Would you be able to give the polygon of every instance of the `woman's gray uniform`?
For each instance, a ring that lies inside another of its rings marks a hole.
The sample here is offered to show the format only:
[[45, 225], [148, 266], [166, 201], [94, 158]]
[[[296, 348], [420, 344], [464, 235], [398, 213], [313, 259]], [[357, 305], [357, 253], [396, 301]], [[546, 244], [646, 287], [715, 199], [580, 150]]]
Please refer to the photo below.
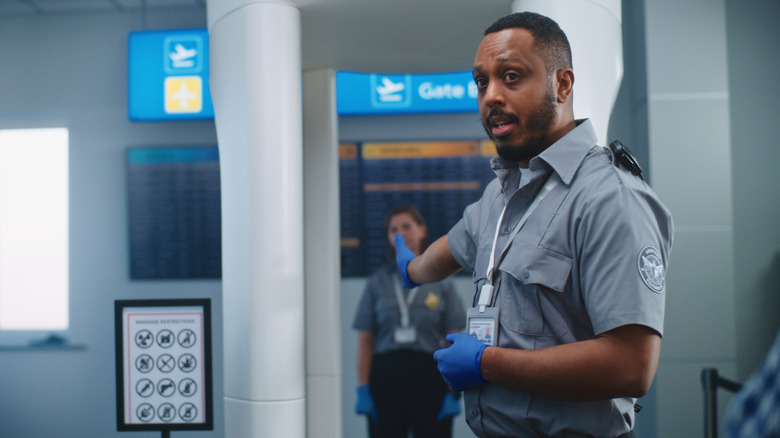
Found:
[[[370, 391], [375, 403], [378, 420], [369, 419], [369, 435], [373, 438], [406, 438], [410, 431], [415, 438], [451, 438], [452, 418], [436, 420], [448, 388], [436, 366], [432, 353], [443, 346], [445, 332], [462, 329], [465, 323], [465, 314], [462, 303], [450, 280], [420, 286], [413, 291], [401, 289], [400, 277], [395, 265], [385, 265], [370, 277], [363, 292], [353, 325], [355, 329], [375, 333], [375, 340], [370, 375]], [[404, 303], [408, 303], [410, 295], [412, 299], [409, 308], [409, 325], [414, 327], [416, 334], [414, 342], [399, 342], [395, 337], [396, 328], [401, 324], [401, 316], [396, 290], [400, 292]]]
[[[416, 329], [416, 342], [402, 344], [395, 342], [394, 335], [395, 328], [400, 324], [400, 311], [395, 293], [394, 278], [400, 281], [397, 267], [393, 265], [385, 265], [369, 277], [356, 312], [353, 324], [353, 329], [375, 333], [374, 355], [395, 350], [413, 350], [432, 354], [436, 350], [443, 347], [445, 334], [449, 331], [462, 329], [465, 324], [465, 314], [462, 303], [451, 280], [419, 286], [409, 310], [411, 323]], [[407, 299], [409, 290], [403, 290], [403, 300]]]
[[[490, 183], [479, 201], [466, 208], [463, 218], [447, 233], [451, 252], [462, 267], [472, 270], [477, 292], [486, 280], [486, 273], [498, 219], [506, 204], [506, 208], [496, 246], [496, 257], [505, 246], [513, 229], [548, 177], [559, 179], [558, 183], [541, 202], [511, 243], [505, 256], [497, 266], [493, 304], [500, 309], [498, 347], [532, 350], [591, 339], [604, 332], [628, 324], [644, 325], [662, 334], [664, 311], [664, 277], [672, 241], [672, 217], [645, 182], [615, 165], [610, 150], [596, 146], [596, 135], [589, 120], [576, 121], [578, 126], [529, 162], [529, 169], [523, 169], [523, 184], [520, 188], [520, 170], [516, 164], [495, 156], [490, 163], [499, 178]], [[465, 419], [478, 437], [594, 436], [615, 437], [628, 432], [634, 427], [634, 398], [593, 401], [570, 401], [517, 391], [495, 384], [489, 384], [465, 392]]]

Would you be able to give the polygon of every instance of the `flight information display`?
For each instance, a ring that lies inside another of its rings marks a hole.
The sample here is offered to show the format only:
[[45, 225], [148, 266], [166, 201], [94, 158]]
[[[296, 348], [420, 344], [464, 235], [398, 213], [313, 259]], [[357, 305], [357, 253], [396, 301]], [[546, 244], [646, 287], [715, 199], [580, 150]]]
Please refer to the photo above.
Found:
[[130, 278], [135, 279], [221, 278], [221, 226], [220, 181], [218, 147], [180, 147], [128, 148], [127, 167], [129, 216]]
[[416, 207], [425, 218], [431, 242], [444, 235], [462, 216], [464, 208], [479, 199], [485, 187], [495, 176], [489, 165], [490, 157], [496, 153], [493, 142], [465, 141], [437, 142], [395, 142], [347, 144], [340, 145], [339, 156], [340, 179], [342, 276], [368, 276], [387, 260], [387, 239], [383, 231], [384, 217], [389, 210], [401, 204], [410, 204]]
[[[444, 235], [462, 216], [464, 209], [479, 198], [487, 185], [495, 176], [489, 165], [490, 157], [495, 154], [495, 146], [491, 141], [467, 141], [383, 142], [346, 143], [339, 146], [341, 274], [345, 277], [366, 277], [387, 261], [387, 239], [383, 231], [384, 218], [388, 211], [401, 204], [410, 204], [419, 209], [426, 221], [431, 242]], [[219, 156], [217, 147], [128, 148], [128, 176], [130, 275], [131, 279], [221, 278], [221, 222]]]

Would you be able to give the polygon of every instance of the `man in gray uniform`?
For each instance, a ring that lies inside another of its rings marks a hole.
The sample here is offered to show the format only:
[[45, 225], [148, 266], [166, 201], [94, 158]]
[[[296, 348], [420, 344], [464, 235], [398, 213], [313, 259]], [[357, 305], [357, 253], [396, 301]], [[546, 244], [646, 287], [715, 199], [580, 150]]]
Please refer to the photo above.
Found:
[[488, 28], [476, 54], [473, 71], [483, 126], [497, 145], [498, 155], [490, 162], [498, 177], [487, 187], [481, 199], [467, 208], [461, 221], [417, 258], [406, 249], [402, 238], [396, 239], [397, 261], [406, 286], [440, 280], [464, 268], [472, 270], [476, 289], [473, 306], [468, 313], [467, 332], [447, 335], [451, 346], [433, 354], [444, 379], [456, 391], [465, 391], [465, 417], [472, 430], [478, 437], [633, 437], [635, 399], [648, 392], [657, 368], [663, 325], [666, 268], [672, 240], [672, 216], [644, 182], [628, 156], [596, 145], [596, 135], [589, 120], [574, 120], [572, 102], [574, 77], [568, 40], [554, 21], [534, 13], [520, 13], [501, 18]]

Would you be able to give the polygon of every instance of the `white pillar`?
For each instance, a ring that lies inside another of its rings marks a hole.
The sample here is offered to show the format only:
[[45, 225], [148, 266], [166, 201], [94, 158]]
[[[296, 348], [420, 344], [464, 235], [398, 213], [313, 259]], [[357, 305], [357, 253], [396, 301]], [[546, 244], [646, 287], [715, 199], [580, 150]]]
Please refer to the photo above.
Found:
[[303, 73], [304, 131], [304, 203], [306, 339], [307, 403], [307, 438], [342, 438], [341, 389], [340, 277], [340, 234], [338, 148], [335, 77], [335, 70], [323, 69]]
[[615, 102], [623, 75], [621, 12], [621, 0], [515, 0], [512, 5], [512, 12], [530, 11], [544, 15], [556, 21], [567, 36], [572, 49], [574, 74], [575, 78], [573, 98], [575, 118], [590, 118], [597, 134], [600, 145], [605, 146], [611, 139], [606, 138], [610, 115]]
[[208, 2], [210, 45], [210, 88], [213, 98], [221, 164], [222, 214], [225, 436], [233, 438], [276, 437], [304, 438], [305, 432], [305, 378], [304, 365], [302, 132], [300, 14], [289, 2], [228, 0]]

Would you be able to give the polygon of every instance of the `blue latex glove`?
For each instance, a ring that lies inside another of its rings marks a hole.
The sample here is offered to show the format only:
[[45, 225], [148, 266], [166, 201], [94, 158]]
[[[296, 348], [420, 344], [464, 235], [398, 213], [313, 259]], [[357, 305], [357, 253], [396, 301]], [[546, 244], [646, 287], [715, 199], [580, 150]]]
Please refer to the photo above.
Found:
[[420, 284], [414, 282], [409, 279], [407, 271], [407, 267], [410, 261], [415, 258], [415, 254], [406, 246], [403, 235], [399, 233], [395, 237], [396, 260], [402, 280], [402, 286], [406, 289], [411, 289], [420, 285]]
[[355, 407], [355, 412], [359, 415], [364, 415], [369, 416], [376, 421], [378, 417], [375, 405], [370, 392], [370, 388], [368, 384], [361, 385], [356, 388], [357, 396]]
[[464, 333], [451, 333], [446, 336], [446, 340], [452, 345], [434, 352], [434, 358], [437, 363], [438, 368], [444, 379], [450, 386], [453, 391], [458, 392], [488, 383], [483, 377], [480, 369], [482, 354], [487, 345], [483, 343], [470, 334]]
[[445, 393], [442, 404], [441, 409], [436, 418], [436, 421], [439, 421], [452, 418], [459, 414], [461, 410], [459, 400], [455, 396], [450, 393]]

